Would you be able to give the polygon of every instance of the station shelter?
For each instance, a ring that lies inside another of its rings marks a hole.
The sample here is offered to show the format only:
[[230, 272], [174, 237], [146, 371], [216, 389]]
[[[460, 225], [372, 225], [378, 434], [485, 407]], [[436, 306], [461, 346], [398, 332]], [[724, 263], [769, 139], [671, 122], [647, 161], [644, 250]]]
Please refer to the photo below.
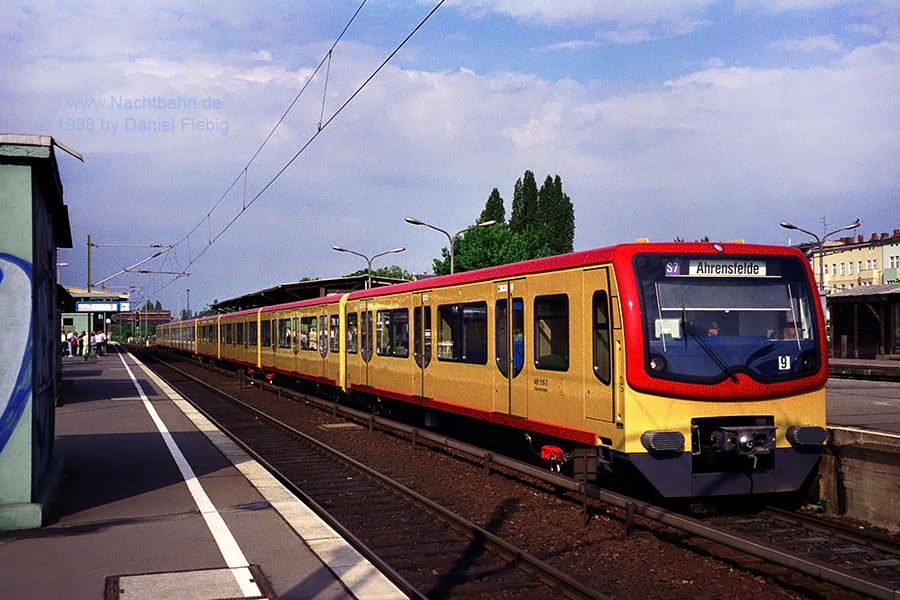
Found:
[[0, 268], [0, 431], [0, 530], [41, 527], [44, 513], [55, 490], [62, 469], [53, 454], [56, 398], [59, 384], [60, 308], [61, 293], [57, 281], [57, 248], [72, 248], [71, 231], [54, 149], [61, 148], [80, 160], [81, 156], [48, 136], [13, 134], [0, 134]]
[[838, 358], [878, 359], [887, 358], [900, 359], [900, 283], [857, 287], [827, 296], [827, 303], [831, 319], [831, 356]]

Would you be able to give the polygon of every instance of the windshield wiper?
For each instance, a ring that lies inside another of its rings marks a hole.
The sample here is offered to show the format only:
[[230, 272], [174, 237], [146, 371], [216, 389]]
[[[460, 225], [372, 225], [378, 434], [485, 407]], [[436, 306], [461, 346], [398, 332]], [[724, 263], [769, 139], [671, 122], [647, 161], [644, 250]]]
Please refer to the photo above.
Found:
[[[734, 384], [739, 384], [739, 380], [735, 374], [728, 366], [724, 360], [708, 343], [697, 331], [695, 327], [686, 318], [686, 311], [683, 304], [682, 309], [682, 326], [684, 331], [693, 337], [704, 351], [723, 372], [728, 375]], [[687, 339], [685, 336], [685, 349], [687, 346]]]

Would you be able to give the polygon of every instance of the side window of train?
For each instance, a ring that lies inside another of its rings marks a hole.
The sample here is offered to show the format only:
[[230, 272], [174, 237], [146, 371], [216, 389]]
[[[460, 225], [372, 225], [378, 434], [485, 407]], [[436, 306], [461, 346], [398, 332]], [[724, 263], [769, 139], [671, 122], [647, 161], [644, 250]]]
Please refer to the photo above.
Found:
[[480, 364], [487, 364], [487, 302], [473, 302], [438, 306], [438, 360]]
[[376, 350], [379, 356], [391, 356], [405, 358], [409, 356], [409, 320], [408, 309], [378, 310], [376, 316]]
[[497, 366], [504, 377], [508, 377], [510, 360], [509, 359], [508, 314], [508, 302], [505, 298], [496, 301], [495, 310], [496, 340], [495, 341]]
[[329, 319], [330, 323], [329, 331], [330, 345], [330, 350], [333, 352], [339, 352], [340, 348], [339, 327], [339, 319], [338, 315], [330, 315]]
[[244, 323], [240, 322], [235, 325], [235, 343], [240, 346], [244, 346]]
[[611, 379], [611, 358], [609, 310], [609, 304], [606, 290], [593, 293], [592, 310], [592, 324], [593, 368], [595, 376], [605, 384], [609, 384]]
[[233, 344], [233, 326], [230, 322], [225, 325], [225, 344]]
[[271, 343], [273, 351], [276, 349], [277, 337], [277, 330], [276, 319], [271, 319]]
[[271, 345], [271, 322], [267, 319], [263, 319], [260, 324], [260, 345], [263, 347], [267, 347]]
[[294, 354], [297, 354], [299, 350], [299, 337], [298, 333], [300, 328], [299, 325], [299, 318], [295, 316], [292, 320], [292, 328], [291, 332], [292, 344]]
[[346, 319], [346, 335], [347, 337], [346, 342], [347, 352], [354, 354], [358, 352], [359, 344], [358, 314], [354, 312], [355, 313], [348, 313]]
[[325, 357], [328, 351], [328, 334], [327, 321], [326, 317], [323, 315], [319, 317], [319, 343], [318, 348], [322, 357]]
[[539, 369], [562, 371], [569, 370], [568, 296], [563, 294], [536, 297], [534, 303], [534, 321], [535, 367]]
[[282, 319], [278, 319], [278, 347], [281, 348], [290, 349], [291, 345], [290, 326], [290, 318], [286, 318]]
[[365, 311], [360, 313], [361, 321], [360, 326], [361, 330], [360, 334], [361, 346], [361, 351], [363, 359], [367, 362], [371, 360], [373, 353], [372, 351], [373, 347], [372, 339], [373, 335], [373, 326], [372, 311]]
[[423, 307], [414, 307], [414, 357], [417, 365], [423, 368], [429, 365], [431, 358], [431, 307], [427, 305], [424, 309], [424, 323], [423, 320]]
[[248, 322], [248, 329], [246, 341], [247, 341], [247, 345], [255, 347], [257, 344], [257, 340], [258, 326], [256, 321]]

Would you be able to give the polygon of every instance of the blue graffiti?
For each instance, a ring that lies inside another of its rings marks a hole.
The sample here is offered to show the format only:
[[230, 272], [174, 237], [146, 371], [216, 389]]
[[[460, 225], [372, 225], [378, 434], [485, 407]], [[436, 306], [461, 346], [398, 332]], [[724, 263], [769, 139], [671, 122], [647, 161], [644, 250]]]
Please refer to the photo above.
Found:
[[0, 306], [0, 370], [0, 454], [6, 446], [24, 412], [32, 391], [32, 369], [33, 335], [31, 290], [32, 286], [32, 267], [30, 263], [12, 255], [0, 253], [0, 299], [4, 300]]

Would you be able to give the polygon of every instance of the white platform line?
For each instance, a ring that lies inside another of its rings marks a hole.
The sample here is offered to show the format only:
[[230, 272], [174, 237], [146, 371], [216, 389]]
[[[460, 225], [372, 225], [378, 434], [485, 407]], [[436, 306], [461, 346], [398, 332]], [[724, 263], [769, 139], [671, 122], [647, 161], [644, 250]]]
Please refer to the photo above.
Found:
[[118, 354], [145, 407], [163, 438], [170, 453], [177, 465], [197, 506], [216, 542], [227, 566], [232, 572], [245, 597], [260, 597], [262, 594], [257, 585], [253, 582], [248, 563], [239, 546], [219, 513], [209, 498], [185, 457], [140, 385], [126, 361], [123, 353]]
[[246, 453], [166, 383], [139, 361], [135, 360], [145, 374], [207, 437], [281, 516], [310, 549], [337, 577], [357, 600], [408, 600], [407, 596], [304, 503], [297, 498], [270, 473]]

